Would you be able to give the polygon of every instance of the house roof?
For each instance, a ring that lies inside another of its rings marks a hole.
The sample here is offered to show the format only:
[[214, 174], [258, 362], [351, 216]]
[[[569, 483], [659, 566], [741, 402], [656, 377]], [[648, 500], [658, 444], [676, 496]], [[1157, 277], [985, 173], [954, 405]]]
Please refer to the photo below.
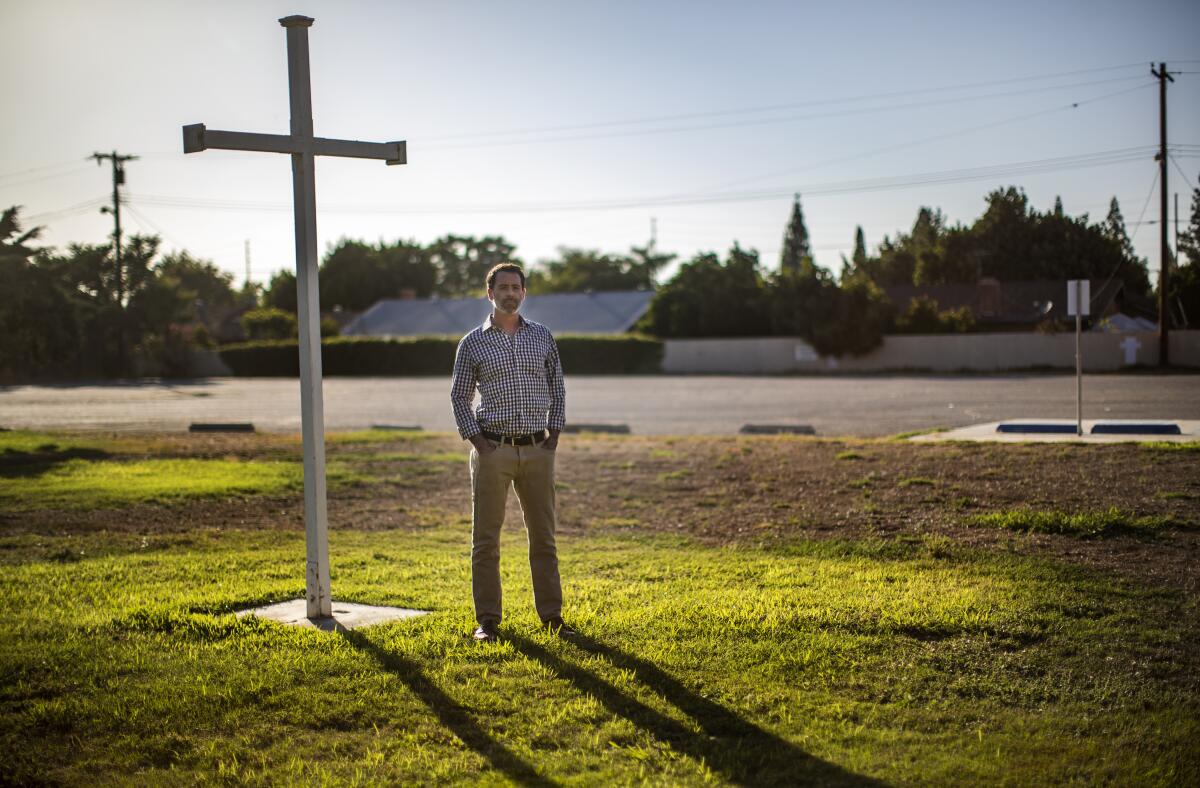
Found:
[[[1013, 281], [983, 280], [978, 283], [954, 283], [927, 285], [901, 285], [884, 287], [885, 294], [902, 311], [914, 297], [924, 296], [934, 299], [942, 310], [969, 307], [975, 314], [980, 323], [998, 322], [1037, 322], [1045, 318], [1058, 319], [1067, 317], [1067, 283], [1065, 279]], [[1090, 279], [1090, 315], [1096, 319], [1116, 309], [1132, 315], [1146, 317], [1146, 299], [1127, 292], [1121, 279]]]
[[[647, 310], [654, 294], [651, 290], [596, 293], [574, 293], [529, 295], [520, 312], [529, 319], [546, 325], [551, 331], [561, 334], [617, 334], [629, 331]], [[491, 304], [485, 297], [452, 299], [388, 299], [377, 302], [345, 327], [343, 335], [405, 336], [422, 335], [462, 335], [482, 323], [491, 310]]]

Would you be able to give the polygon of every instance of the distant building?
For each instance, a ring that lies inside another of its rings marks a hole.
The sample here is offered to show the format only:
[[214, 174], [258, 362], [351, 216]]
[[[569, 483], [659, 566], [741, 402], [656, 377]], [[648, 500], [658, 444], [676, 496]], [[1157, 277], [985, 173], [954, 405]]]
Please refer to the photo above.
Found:
[[[555, 334], [619, 334], [628, 332], [647, 311], [654, 294], [651, 290], [635, 291], [529, 295], [520, 312], [531, 320], [544, 324]], [[486, 297], [451, 299], [386, 299], [376, 303], [344, 327], [342, 335], [376, 336], [462, 335], [479, 325], [490, 312], [491, 306]]]
[[[969, 308], [975, 316], [978, 331], [1031, 330], [1043, 321], [1067, 320], [1067, 280], [1002, 281], [986, 277], [975, 283], [952, 283], [928, 285], [899, 285], [883, 287], [884, 291], [899, 312], [904, 312], [912, 299], [923, 296], [936, 300], [939, 310]], [[1154, 301], [1149, 297], [1127, 292], [1123, 281], [1115, 278], [1106, 281], [1101, 279], [1090, 280], [1091, 301], [1087, 325], [1098, 324], [1107, 319], [1109, 325], [1157, 325], [1157, 310]]]

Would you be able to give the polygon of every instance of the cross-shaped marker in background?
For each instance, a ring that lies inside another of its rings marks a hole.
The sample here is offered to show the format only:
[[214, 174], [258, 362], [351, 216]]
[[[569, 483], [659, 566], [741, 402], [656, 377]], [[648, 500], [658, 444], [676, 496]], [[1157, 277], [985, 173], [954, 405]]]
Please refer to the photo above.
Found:
[[1124, 350], [1124, 363], [1127, 365], [1132, 365], [1137, 363], [1137, 351], [1142, 346], [1140, 341], [1136, 337], [1128, 336], [1118, 345]]

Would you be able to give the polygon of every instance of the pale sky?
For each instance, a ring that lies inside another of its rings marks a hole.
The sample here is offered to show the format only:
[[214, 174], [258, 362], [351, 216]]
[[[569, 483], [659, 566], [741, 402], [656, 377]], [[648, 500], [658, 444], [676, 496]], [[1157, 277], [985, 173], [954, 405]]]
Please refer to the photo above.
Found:
[[315, 130], [319, 136], [408, 143], [409, 164], [319, 158], [317, 166], [318, 233], [321, 249], [340, 238], [431, 241], [444, 234], [503, 234], [528, 264], [547, 258], [562, 244], [619, 253], [647, 241], [656, 218], [658, 247], [687, 258], [699, 251], [725, 251], [736, 239], [775, 269], [793, 192], [800, 192], [818, 263], [837, 272], [860, 223], [873, 250], [885, 235], [909, 228], [920, 205], [942, 208], [951, 223], [976, 219], [991, 188], [1017, 184], [1042, 211], [1061, 194], [1066, 212], [1102, 218], [1117, 195], [1138, 252], [1158, 269], [1158, 232], [1157, 219], [1158, 88], [1149, 65], [1164, 60], [1177, 75], [1168, 92], [1171, 193], [1178, 192], [1184, 222], [1200, 166], [1200, 2], [908, 2], [834, 3], [677, 0], [580, 2], [150, 1], [0, 0], [0, 61], [4, 114], [0, 126], [0, 207], [21, 204], [28, 220], [46, 226], [43, 244], [105, 243], [112, 219], [97, 210], [111, 195], [111, 172], [88, 158], [95, 151], [139, 155], [127, 168], [123, 228], [161, 234], [165, 251], [183, 248], [243, 278], [246, 240], [255, 282], [294, 264], [290, 163], [285, 155], [212, 151], [183, 155], [180, 127], [193, 122], [228, 131], [288, 132], [285, 34], [277, 19], [294, 13], [316, 17], [310, 32]]

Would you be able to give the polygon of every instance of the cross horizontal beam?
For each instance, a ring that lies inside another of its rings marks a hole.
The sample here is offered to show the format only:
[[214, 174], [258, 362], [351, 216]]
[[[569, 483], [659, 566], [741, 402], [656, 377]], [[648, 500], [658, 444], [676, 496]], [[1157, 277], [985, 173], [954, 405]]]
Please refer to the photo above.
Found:
[[313, 137], [310, 141], [286, 135], [240, 132], [207, 129], [205, 124], [192, 124], [183, 127], [184, 153], [191, 153], [211, 149], [269, 152], [293, 154], [308, 153], [315, 155], [376, 159], [384, 160], [388, 165], [406, 164], [406, 142], [400, 141], [381, 143]]

